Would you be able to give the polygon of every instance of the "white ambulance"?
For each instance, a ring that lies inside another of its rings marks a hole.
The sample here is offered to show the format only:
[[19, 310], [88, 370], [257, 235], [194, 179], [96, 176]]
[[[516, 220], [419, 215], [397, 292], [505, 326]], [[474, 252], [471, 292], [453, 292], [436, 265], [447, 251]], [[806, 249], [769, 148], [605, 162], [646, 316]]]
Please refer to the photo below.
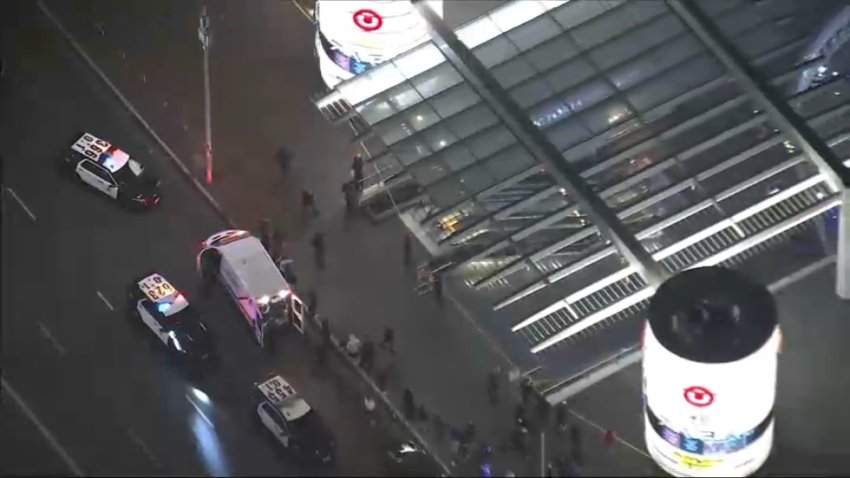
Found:
[[260, 346], [266, 348], [268, 335], [271, 331], [288, 324], [303, 334], [305, 309], [302, 302], [289, 285], [258, 238], [243, 230], [227, 230], [212, 235], [202, 243], [202, 249], [197, 258], [197, 268], [206, 281], [217, 280], [229, 293], [252, 329]]

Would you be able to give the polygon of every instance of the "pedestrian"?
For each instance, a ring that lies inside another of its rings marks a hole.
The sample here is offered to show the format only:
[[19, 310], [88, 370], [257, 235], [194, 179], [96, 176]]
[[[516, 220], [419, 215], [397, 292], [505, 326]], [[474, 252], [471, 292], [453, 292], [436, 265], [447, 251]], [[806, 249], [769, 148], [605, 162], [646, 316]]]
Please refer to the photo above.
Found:
[[270, 236], [270, 246], [268, 251], [270, 256], [273, 258], [277, 258], [281, 257], [285, 255], [286, 244], [284, 241], [284, 236], [282, 232], [278, 226], [274, 226]]
[[394, 343], [394, 331], [392, 327], [386, 327], [384, 330], [383, 339], [381, 343], [382, 347], [387, 349], [390, 353], [395, 354]]
[[284, 256], [280, 256], [277, 261], [277, 266], [286, 281], [290, 284], [294, 285], [297, 283], [297, 279], [291, 266], [293, 260], [289, 258]]
[[550, 406], [547, 400], [541, 395], [537, 395], [537, 405], [536, 403], [537, 419], [540, 430], [544, 430], [547, 426], [549, 421], [550, 413]]
[[346, 214], [351, 214], [354, 212], [355, 202], [355, 187], [353, 181], [347, 181], [343, 183], [342, 188], [346, 209]]
[[322, 344], [325, 348], [329, 349], [331, 345], [331, 333], [330, 326], [328, 318], [323, 317], [320, 322], [320, 326], [322, 337]]
[[453, 456], [452, 465], [454, 465], [454, 460], [459, 454], [461, 450], [461, 432], [453, 427], [451, 427], [449, 431], [450, 442], [451, 451]]
[[315, 317], [317, 314], [318, 299], [314, 289], [310, 289], [306, 295], [306, 307], [307, 311], [306, 313], [308, 317]]
[[568, 423], [567, 405], [566, 402], [562, 402], [557, 405], [555, 411], [556, 421], [556, 425], [561, 433], [562, 432], [566, 431]]
[[382, 367], [377, 370], [376, 375], [376, 384], [382, 392], [386, 392], [389, 376], [389, 372], [388, 367]]
[[521, 381], [520, 386], [521, 395], [522, 403], [525, 407], [527, 405], [533, 388], [532, 383], [530, 379], [526, 377]]
[[554, 478], [555, 476], [555, 472], [553, 464], [549, 461], [546, 466], [546, 470], [545, 475], [548, 478]]
[[435, 413], [432, 416], [433, 429], [434, 435], [438, 442], [442, 442], [445, 436], [445, 424], [442, 419], [439, 415]]
[[269, 219], [261, 219], [258, 228], [258, 233], [259, 239], [264, 249], [268, 252], [270, 252], [271, 228]]
[[279, 167], [284, 174], [288, 171], [292, 154], [283, 146], [279, 148], [276, 154], [276, 160]]
[[476, 433], [475, 424], [471, 421], [466, 424], [461, 434], [461, 445], [460, 449], [462, 458], [466, 458], [468, 455], [471, 446], [474, 442]]
[[369, 396], [364, 397], [364, 406], [367, 412], [369, 419], [369, 423], [371, 427], [375, 427], [376, 421], [374, 416], [374, 412], [376, 405], [376, 401]]
[[403, 392], [402, 403], [403, 407], [403, 411], [404, 415], [407, 420], [412, 420], [415, 414], [415, 404], [413, 394], [409, 388], [405, 388]]
[[605, 431], [603, 435], [603, 442], [606, 447], [611, 448], [616, 443], [617, 439], [616, 433], [611, 429]]
[[525, 407], [521, 404], [517, 404], [514, 409], [515, 425], [519, 428], [526, 428]]
[[412, 264], [412, 239], [410, 233], [405, 233], [403, 239], [403, 263], [406, 268], [409, 268]]
[[316, 267], [320, 270], [324, 268], [325, 260], [325, 250], [324, 235], [320, 232], [316, 232], [313, 236], [311, 243], [314, 250], [314, 256]]
[[498, 374], [496, 370], [491, 370], [487, 376], [487, 387], [488, 397], [491, 405], [498, 405], [498, 390], [499, 392]]
[[357, 360], [360, 354], [362, 345], [360, 340], [353, 334], [349, 334], [349, 336], [345, 346], [346, 352], [352, 360]]
[[433, 286], [435, 297], [438, 303], [442, 304], [443, 296], [443, 290], [442, 279], [441, 275], [431, 272], [431, 278]]
[[374, 364], [375, 350], [375, 344], [368, 335], [364, 338], [362, 350], [360, 364], [364, 371], [370, 373]]
[[362, 155], [358, 153], [353, 157], [352, 162], [352, 174], [355, 190], [360, 191], [363, 189], [363, 169], [364, 165]]
[[315, 199], [313, 194], [310, 190], [304, 189], [301, 196], [302, 198], [302, 210], [306, 218], [306, 213], [312, 213], [312, 216], [315, 217], [319, 215], [318, 209], [315, 204]]
[[417, 416], [416, 418], [420, 421], [426, 424], [427, 424], [429, 416], [429, 415], [426, 408], [425, 408], [424, 404], [419, 404], [417, 408]]

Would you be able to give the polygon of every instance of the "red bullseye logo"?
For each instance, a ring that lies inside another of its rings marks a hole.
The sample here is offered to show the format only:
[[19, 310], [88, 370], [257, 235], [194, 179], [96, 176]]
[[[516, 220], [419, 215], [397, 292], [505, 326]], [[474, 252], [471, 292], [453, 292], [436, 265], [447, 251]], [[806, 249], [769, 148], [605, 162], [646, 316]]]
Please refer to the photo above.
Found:
[[353, 15], [353, 20], [356, 26], [362, 30], [368, 32], [375, 31], [381, 28], [383, 24], [383, 18], [373, 10], [369, 9], [363, 9], [356, 11]]
[[690, 404], [696, 407], [706, 407], [712, 404], [714, 400], [714, 395], [711, 391], [704, 387], [698, 386], [692, 386], [684, 389], [684, 399]]

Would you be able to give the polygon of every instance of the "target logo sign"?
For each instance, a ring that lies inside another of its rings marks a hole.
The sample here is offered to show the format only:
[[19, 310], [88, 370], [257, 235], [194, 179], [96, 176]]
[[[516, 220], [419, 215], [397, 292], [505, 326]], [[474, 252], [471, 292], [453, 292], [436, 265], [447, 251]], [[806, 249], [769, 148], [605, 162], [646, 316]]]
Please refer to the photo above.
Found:
[[696, 407], [706, 407], [712, 404], [714, 400], [714, 395], [711, 391], [704, 387], [698, 386], [692, 386], [684, 389], [684, 399], [690, 404]]
[[357, 27], [366, 32], [370, 32], [375, 31], [381, 28], [383, 24], [383, 18], [373, 10], [369, 9], [363, 9], [356, 11], [353, 15], [353, 21]]

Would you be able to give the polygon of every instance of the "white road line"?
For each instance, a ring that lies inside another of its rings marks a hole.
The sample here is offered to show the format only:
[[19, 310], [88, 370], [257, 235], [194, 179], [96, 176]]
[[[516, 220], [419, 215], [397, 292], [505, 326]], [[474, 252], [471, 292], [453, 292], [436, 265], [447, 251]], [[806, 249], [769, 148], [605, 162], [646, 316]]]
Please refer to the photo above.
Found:
[[[651, 456], [639, 448], [623, 439], [618, 435], [616, 435], [617, 441], [621, 443], [628, 448], [637, 453], [650, 460], [654, 461]], [[603, 427], [581, 415], [573, 410], [570, 410], [570, 414], [578, 418], [587, 424], [596, 429], [602, 433], [605, 433], [606, 431]]]
[[20, 396], [9, 384], [4, 378], [0, 378], [3, 388], [16, 403], [23, 412], [35, 425], [48, 442], [49, 444], [65, 463], [74, 476], [86, 476], [77, 464], [71, 457], [69, 453], [61, 446], [55, 437], [37, 417], [33, 411], [24, 401]]
[[28, 216], [35, 222], [37, 219], [33, 212], [32, 212], [19, 196], [15, 193], [13, 189], [9, 187], [5, 187], [5, 189], [12, 197], [21, 207]]
[[211, 428], [215, 429], [215, 427], [212, 422], [201, 409], [194, 401], [189, 395], [184, 395], [189, 402], [195, 409], [204, 420]]
[[48, 327], [41, 322], [37, 322], [41, 333], [51, 344], [57, 351], [61, 355], [65, 355], [66, 351], [65, 349], [59, 342], [51, 332]]
[[160, 462], [141, 439], [131, 428], [127, 428], [126, 432], [131, 441], [133, 441], [140, 449], [147, 458], [153, 463], [156, 468], [161, 468]]
[[107, 299], [100, 291], [96, 291], [96, 292], [98, 296], [111, 312], [115, 310], [114, 308]]

